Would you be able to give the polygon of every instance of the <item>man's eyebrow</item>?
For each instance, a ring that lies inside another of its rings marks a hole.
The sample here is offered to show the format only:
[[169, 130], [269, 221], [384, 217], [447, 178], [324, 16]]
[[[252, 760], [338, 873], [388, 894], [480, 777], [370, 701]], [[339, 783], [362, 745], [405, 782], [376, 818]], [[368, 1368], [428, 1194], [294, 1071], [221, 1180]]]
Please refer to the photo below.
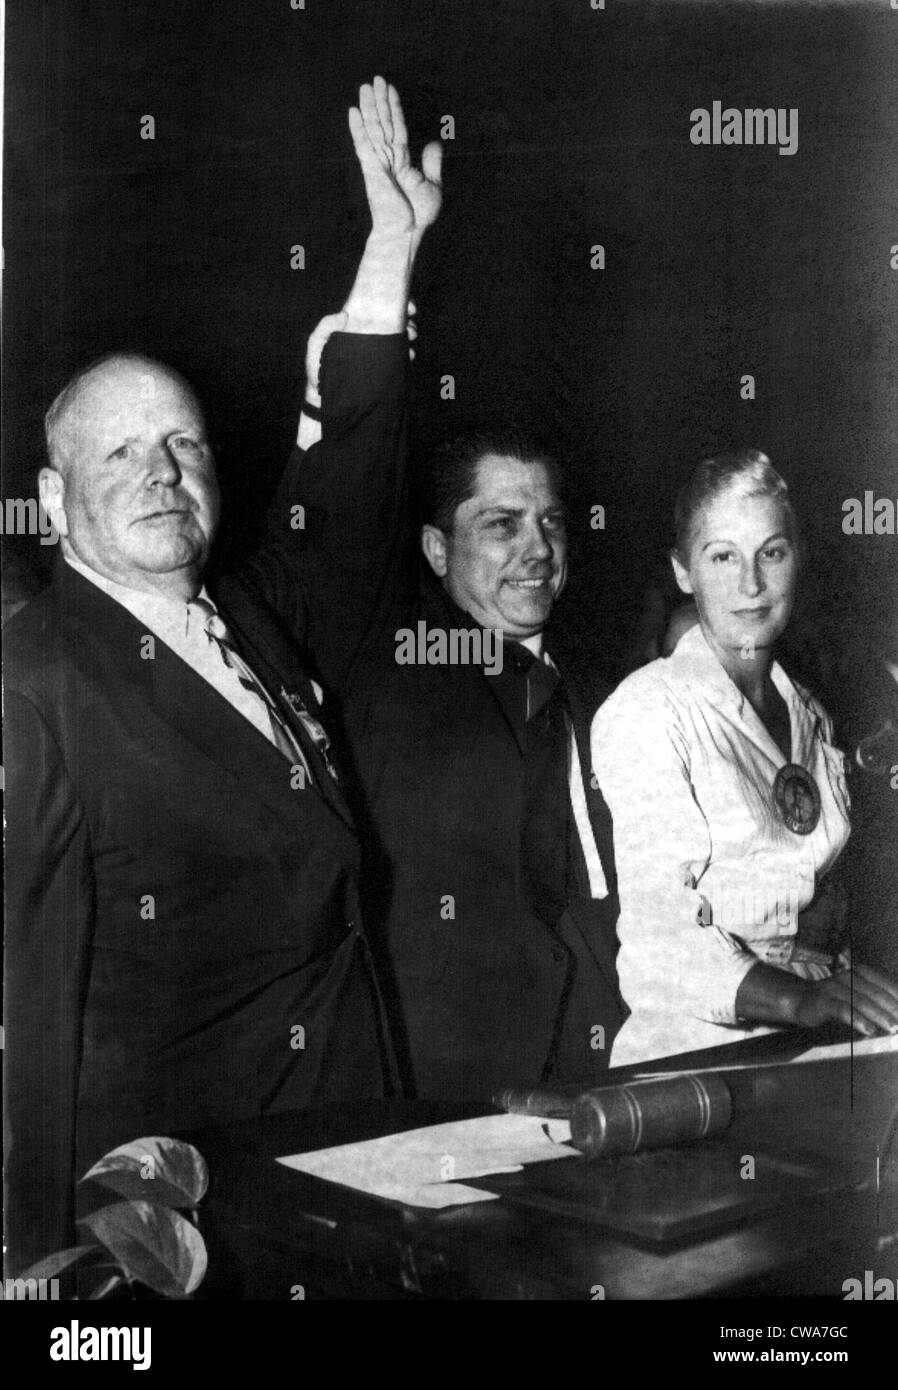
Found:
[[475, 514], [475, 520], [492, 513], [509, 516], [520, 517], [525, 514], [524, 509], [511, 507], [499, 503], [479, 509]]
[[[526, 509], [514, 507], [502, 504], [494, 504], [482, 508], [475, 513], [475, 520], [492, 513], [499, 515], [515, 517], [523, 517], [526, 513]], [[566, 509], [563, 503], [555, 503], [544, 509], [542, 515], [566, 514]]]

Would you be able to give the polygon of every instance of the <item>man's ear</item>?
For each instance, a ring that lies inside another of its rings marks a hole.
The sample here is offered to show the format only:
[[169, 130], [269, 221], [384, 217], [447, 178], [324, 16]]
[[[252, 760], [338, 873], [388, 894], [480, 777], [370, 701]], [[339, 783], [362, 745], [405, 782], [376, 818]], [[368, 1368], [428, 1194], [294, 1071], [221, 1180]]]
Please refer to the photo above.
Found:
[[445, 533], [438, 528], [426, 523], [422, 528], [421, 537], [422, 550], [433, 571], [440, 579], [445, 578], [447, 571], [447, 543]]
[[38, 477], [39, 496], [41, 504], [60, 536], [68, 536], [68, 525], [64, 505], [65, 484], [62, 476], [55, 468], [43, 467], [40, 471]]
[[694, 590], [686, 568], [679, 559], [675, 552], [672, 551], [670, 556], [672, 565], [677, 583], [681, 591], [688, 594], [692, 594]]

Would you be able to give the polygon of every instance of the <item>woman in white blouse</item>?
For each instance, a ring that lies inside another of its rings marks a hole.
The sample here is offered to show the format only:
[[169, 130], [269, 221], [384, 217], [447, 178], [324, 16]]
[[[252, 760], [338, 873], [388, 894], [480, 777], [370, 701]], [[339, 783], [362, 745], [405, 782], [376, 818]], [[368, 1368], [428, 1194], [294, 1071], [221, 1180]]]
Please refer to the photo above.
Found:
[[792, 1024], [811, 1026], [839, 1019], [865, 1035], [898, 1030], [898, 988], [870, 968], [849, 966], [828, 874], [849, 837], [849, 805], [842, 754], [833, 746], [831, 722], [822, 707], [790, 678], [774, 658], [774, 645], [790, 618], [799, 570], [798, 538], [786, 485], [762, 452], [747, 449], [702, 462], [678, 498], [673, 566], [680, 589], [694, 596], [701, 622], [681, 638], [672, 655], [652, 662], [627, 678], [599, 710], [592, 727], [592, 765], [612, 814], [620, 901], [620, 986], [631, 1013], [612, 1047], [612, 1065], [622, 1065], [720, 1044]]

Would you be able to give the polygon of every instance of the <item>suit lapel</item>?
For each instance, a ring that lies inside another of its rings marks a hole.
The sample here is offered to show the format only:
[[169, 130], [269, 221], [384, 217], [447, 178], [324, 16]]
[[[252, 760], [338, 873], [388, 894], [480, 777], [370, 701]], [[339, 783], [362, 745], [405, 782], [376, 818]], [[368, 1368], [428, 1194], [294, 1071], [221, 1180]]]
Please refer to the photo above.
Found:
[[330, 800], [321, 797], [316, 791], [292, 788], [289, 765], [275, 747], [220, 694], [157, 637], [153, 660], [141, 659], [141, 645], [147, 630], [128, 610], [61, 561], [54, 583], [63, 617], [64, 630], [72, 632], [81, 661], [86, 651], [94, 651], [111, 699], [131, 700], [142, 695], [158, 717], [224, 771], [238, 780], [248, 795], [256, 796], [279, 814], [315, 820], [315, 833], [325, 835], [341, 858], [355, 853], [355, 839], [347, 815], [339, 814]]

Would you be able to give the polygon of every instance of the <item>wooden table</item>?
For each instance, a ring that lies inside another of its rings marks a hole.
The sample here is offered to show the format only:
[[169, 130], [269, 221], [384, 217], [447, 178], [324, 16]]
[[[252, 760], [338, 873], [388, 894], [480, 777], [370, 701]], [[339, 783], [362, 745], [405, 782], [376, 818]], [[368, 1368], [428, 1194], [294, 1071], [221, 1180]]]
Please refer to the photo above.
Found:
[[[648, 1299], [655, 1300], [806, 1295], [842, 1299], [842, 1281], [876, 1265], [877, 1274], [898, 1278], [898, 1140], [885, 1144], [885, 1133], [898, 1101], [898, 1057], [889, 1056], [727, 1072], [735, 1103], [733, 1124], [723, 1136], [670, 1149], [590, 1163], [578, 1156], [473, 1183], [499, 1194], [499, 1200], [430, 1212], [378, 1199], [290, 1170], [274, 1161], [279, 1156], [483, 1113], [487, 1109], [402, 1101], [326, 1112], [276, 1116], [222, 1131], [188, 1135], [209, 1161], [213, 1181], [200, 1215], [210, 1254], [209, 1274], [199, 1296], [208, 1299]], [[746, 1055], [745, 1043], [658, 1064], [654, 1071], [690, 1064], [723, 1066]], [[791, 1033], [749, 1044], [754, 1056], [789, 1058], [808, 1038]], [[623, 1069], [609, 1073], [609, 1083], [629, 1075]]]

